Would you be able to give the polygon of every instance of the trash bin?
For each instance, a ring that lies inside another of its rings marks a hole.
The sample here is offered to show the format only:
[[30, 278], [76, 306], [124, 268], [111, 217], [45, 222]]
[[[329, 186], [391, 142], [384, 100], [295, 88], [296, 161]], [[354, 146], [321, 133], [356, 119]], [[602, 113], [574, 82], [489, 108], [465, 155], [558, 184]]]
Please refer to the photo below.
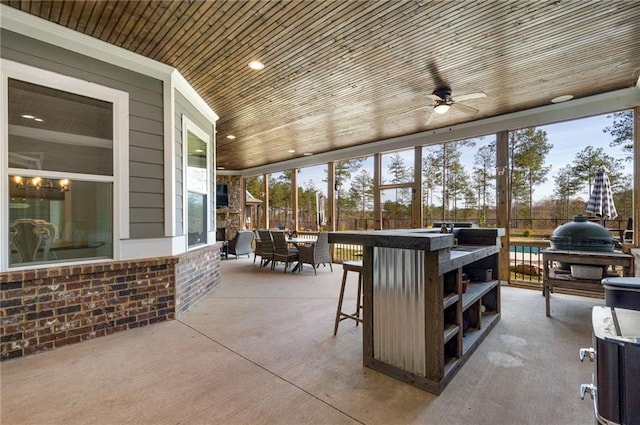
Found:
[[603, 279], [601, 283], [604, 287], [605, 293], [605, 305], [609, 307], [620, 308], [640, 311], [640, 277], [612, 277]]

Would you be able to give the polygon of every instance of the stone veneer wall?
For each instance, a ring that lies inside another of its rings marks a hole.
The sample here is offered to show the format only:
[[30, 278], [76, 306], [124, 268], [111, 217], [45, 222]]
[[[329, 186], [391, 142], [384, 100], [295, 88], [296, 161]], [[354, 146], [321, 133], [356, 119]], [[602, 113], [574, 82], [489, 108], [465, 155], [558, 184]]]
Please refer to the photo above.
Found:
[[0, 273], [1, 306], [0, 311], [1, 330], [0, 359], [4, 360], [41, 352], [69, 344], [175, 318], [175, 263], [179, 261], [178, 256], [130, 261], [99, 263]]
[[179, 256], [179, 260], [176, 266], [176, 314], [180, 315], [185, 312], [193, 305], [207, 294], [220, 283], [220, 250], [222, 244], [221, 242], [214, 245], [208, 246], [193, 250]]
[[220, 209], [216, 211], [216, 227], [221, 228], [226, 228], [226, 239], [229, 240], [234, 237], [238, 230], [244, 229], [242, 220], [243, 220], [241, 207], [243, 198], [242, 193], [242, 181], [239, 176], [218, 175], [215, 183], [228, 185], [229, 203], [229, 207]]

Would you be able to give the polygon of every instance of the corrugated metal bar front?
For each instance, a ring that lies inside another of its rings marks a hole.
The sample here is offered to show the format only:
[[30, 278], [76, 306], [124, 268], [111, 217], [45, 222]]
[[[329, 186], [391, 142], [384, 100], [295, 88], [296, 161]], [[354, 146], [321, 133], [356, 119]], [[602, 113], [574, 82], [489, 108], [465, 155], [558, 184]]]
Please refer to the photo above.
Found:
[[[424, 293], [425, 289], [424, 268], [424, 255], [423, 251], [373, 247], [373, 320], [374, 358], [391, 365], [424, 377], [426, 373], [425, 356], [425, 312]], [[384, 322], [383, 317], [388, 318]]]

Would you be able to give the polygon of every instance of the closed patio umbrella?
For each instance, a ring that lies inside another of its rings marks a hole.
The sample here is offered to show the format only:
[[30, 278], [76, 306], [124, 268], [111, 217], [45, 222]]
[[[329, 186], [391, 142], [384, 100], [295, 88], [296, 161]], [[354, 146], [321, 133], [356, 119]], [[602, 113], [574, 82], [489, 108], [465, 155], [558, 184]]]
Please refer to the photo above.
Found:
[[597, 172], [593, 188], [589, 199], [587, 203], [586, 212], [595, 215], [604, 219], [613, 219], [618, 216], [613, 199], [613, 196], [610, 181], [606, 171], [604, 167], [601, 167]]
[[326, 225], [325, 206], [326, 202], [326, 198], [322, 192], [317, 192], [316, 197], [317, 216], [318, 226], [318, 230], [320, 230], [322, 225]]

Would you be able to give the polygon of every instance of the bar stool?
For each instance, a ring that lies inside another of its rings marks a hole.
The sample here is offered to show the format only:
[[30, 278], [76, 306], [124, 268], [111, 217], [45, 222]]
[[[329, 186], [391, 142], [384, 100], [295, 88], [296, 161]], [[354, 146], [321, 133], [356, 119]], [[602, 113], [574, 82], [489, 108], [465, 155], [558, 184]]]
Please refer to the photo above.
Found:
[[[356, 321], [356, 326], [363, 321], [360, 317], [360, 311], [362, 307], [361, 301], [363, 281], [362, 273], [363, 263], [362, 261], [345, 261], [343, 264], [343, 275], [335, 322], [334, 331], [334, 337], [337, 333], [339, 322], [346, 319], [351, 319]], [[342, 307], [348, 272], [358, 272], [358, 286], [356, 304], [356, 312], [352, 314], [347, 314], [342, 311]]]

